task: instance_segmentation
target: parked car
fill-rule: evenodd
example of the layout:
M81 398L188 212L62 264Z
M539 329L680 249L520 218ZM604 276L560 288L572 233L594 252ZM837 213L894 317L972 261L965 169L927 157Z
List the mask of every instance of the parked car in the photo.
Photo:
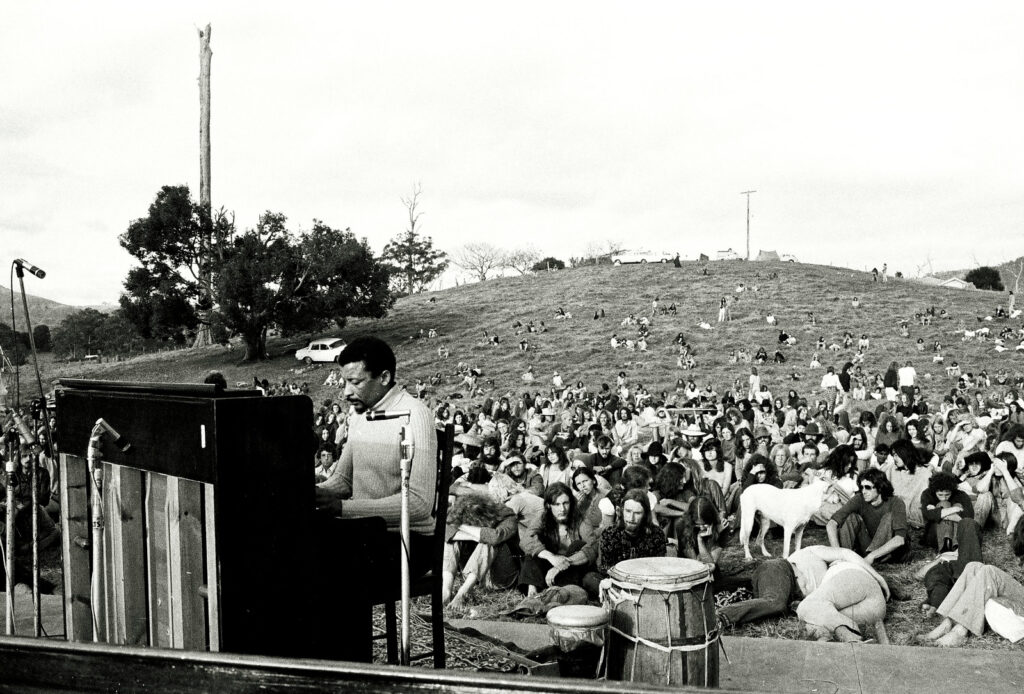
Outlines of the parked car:
M780 257L781 260L785 262L799 262L795 256L791 254L782 254Z
M645 264L649 262L655 262L666 263L672 261L674 257L673 254L643 250L632 250L614 254L610 257L614 265L629 264Z
M323 338L311 341L307 347L299 349L295 353L297 359L302 361L307 364L315 362L335 362L347 344L343 338Z

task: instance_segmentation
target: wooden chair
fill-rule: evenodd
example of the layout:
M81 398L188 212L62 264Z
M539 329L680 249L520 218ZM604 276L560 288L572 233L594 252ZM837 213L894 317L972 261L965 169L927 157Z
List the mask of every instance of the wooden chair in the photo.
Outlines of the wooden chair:
M432 650L421 653L411 654L410 661L417 661L432 656L435 669L444 669L446 661L442 589L443 559L448 507L448 496L454 440L454 427L449 423L444 430L437 430L437 469L434 510L436 520L432 545L433 565L426 575L411 581L411 598L430 595L431 606ZM389 599L384 602L385 608L387 659L390 664L398 664L398 622L395 599Z

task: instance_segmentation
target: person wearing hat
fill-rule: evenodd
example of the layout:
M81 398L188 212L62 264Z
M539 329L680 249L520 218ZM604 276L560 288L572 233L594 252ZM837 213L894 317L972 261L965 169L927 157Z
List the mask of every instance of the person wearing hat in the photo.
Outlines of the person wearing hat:
M701 443L710 435L694 423L690 423L679 433L684 439L686 444L690 449L692 459L699 462L701 460L700 449Z
M451 479L456 480L465 475L471 465L478 457L483 445L483 440L477 435L470 433L461 433L455 437L454 442L451 472Z
M815 462L823 463L828 454L829 450L828 446L821 441L822 436L820 428L816 422L810 421L805 424L796 442L790 444L790 452L792 456L799 457L802 450L808 444L812 445L819 451Z
M507 476L511 485L512 493L528 492L540 497L543 493L543 480L536 467L528 465L523 455L514 452L501 462L497 473Z
M553 441L557 434L562 430L560 424L557 420L557 411L548 403L540 409L539 414L536 414L531 418L529 426L529 435L531 443L545 446Z
M961 469L966 456L976 451L984 450L987 436L983 428L978 427L975 418L971 415L962 415L947 436L947 443L948 451L943 463L944 469L948 463L953 469Z

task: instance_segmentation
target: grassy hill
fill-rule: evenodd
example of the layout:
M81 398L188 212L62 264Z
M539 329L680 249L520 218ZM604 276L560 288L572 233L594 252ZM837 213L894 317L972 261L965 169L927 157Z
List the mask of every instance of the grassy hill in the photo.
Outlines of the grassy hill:
M86 307L68 305L29 294L27 298L32 325L48 325L51 329L59 325L61 321L69 315ZM11 325L10 305L10 289L0 285L0 322ZM25 323L21 294L16 291L14 296L17 324L20 331L24 331ZM116 305L105 304L91 307L102 312L108 312L116 309Z
M728 363L729 351L742 348L753 354L760 345L773 354L779 328L767 325L765 315L770 311L799 343L782 348L788 363L760 365L761 380L777 395L793 388L803 395L814 396L824 369L808 369L819 335L829 344L840 340L845 330L871 339L864 372L883 371L891 361L913 361L929 394L947 392L955 384L940 365L932 365L932 351L918 352L915 346L918 336L929 346L940 341L947 364L958 360L964 371L1005 370L1012 375L1024 371L1024 354L1012 350L997 354L991 342L962 343L956 329L979 327L978 318L994 311L994 294L924 286L911 281L872 282L870 273L807 264L727 261L710 263L708 276L701 273L697 263L685 263L680 270L668 265L597 266L488 281L402 299L384 320L351 320L345 330L329 332L347 337L373 332L393 344L399 359L398 381L408 383L440 372L444 381L431 393L435 398L465 392L456 373L459 362L479 368L496 393L521 392L526 386L520 377L531 365L537 378L530 390L546 390L554 370L560 371L567 385L582 379L592 390L625 370L631 382L642 384L653 393L674 388L677 378L694 379L700 387L710 382L721 394L738 379L745 385L750 366ZM274 358L259 364L240 364L242 349L229 351L219 347L148 355L124 363L51 367L47 376L75 375L122 380L178 382L199 381L208 369L222 369L230 383L249 382L254 377L310 383L315 401L337 396L337 389L321 387L329 365L301 366L292 355L303 340L271 339L269 346ZM636 328L619 325L628 314L651 316L655 297L663 307L675 302L678 314L652 316L648 354L610 349L609 337L635 338ZM694 349L697 367L689 372L677 369L674 337L681 331ZM512 322L545 322L547 332L527 335L531 349L521 352ZM919 326L914 315L932 306L946 309L951 318ZM738 297L729 323L716 323L718 302L722 296ZM853 349L820 353L821 364L839 367L853 355ZM901 320L910 321L910 338L901 337L897 328ZM573 314L572 320L553 320L558 306ZM438 332L435 339L409 339L421 330ZM484 333L500 336L500 345L490 345L483 340ZM438 358L437 347L444 345L451 351L448 360ZM738 282L759 291L734 292ZM713 330L699 329L700 321L710 322ZM593 314L603 308L606 318L595 320ZM986 322L996 333L1004 324ZM850 305L859 296L859 309Z

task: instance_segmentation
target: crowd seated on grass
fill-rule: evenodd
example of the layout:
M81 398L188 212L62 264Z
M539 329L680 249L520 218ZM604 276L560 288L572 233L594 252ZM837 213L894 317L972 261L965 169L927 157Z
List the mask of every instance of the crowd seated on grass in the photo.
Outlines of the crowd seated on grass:
M1024 588L982 561L982 548L997 543L1024 555L1024 551L1024 379L999 370L994 379L956 364L943 368L957 383L951 391L925 390L930 376L918 374L911 361L890 361L887 370L871 371L864 358L879 347L860 329L819 341L810 367L824 375L788 384L764 382L758 368L772 359L765 347L733 347L728 360L746 373L724 387L679 377L673 390L653 392L618 367L594 381L586 374L524 375L522 392L501 392L468 362L457 365L455 392L443 393L444 379L418 380L416 395L429 401L439 430L450 423L456 432L444 574L444 598L455 612L465 609L489 590L518 590L526 599L557 587L575 586L593 601L606 571L620 559L668 554L704 562L714 574L718 605L770 599L761 594L785 583L786 597L805 600L800 615L812 637L861 640L866 626L881 630L890 589L882 575L909 561L927 560L918 574L928 596L921 606L921 620L945 618L924 640L949 647L981 631L990 612L981 597L996 599L992 614L1006 622L1015 614L1019 627L998 632L1024 636ZM756 483L794 490L817 478L830 483L812 520L830 547L813 548L794 563L747 565L725 576L722 569L723 548L739 533L743 491ZM316 413L315 431L321 443L315 463L318 477L327 475L345 443L347 411L341 403L327 400ZM623 319L610 345L634 349L650 335L650 320L634 314ZM789 601L773 595L771 605L733 610L736 623L764 615L789 615ZM768 322L778 334L777 364L793 338L770 312ZM680 331L669 349L689 361L696 353ZM718 301L719 323L731 320L732 297ZM833 366L820 363L856 346L857 353ZM793 575L813 581L790 597ZM844 596L861 607L852 611L841 608ZM929 307L920 316L944 316ZM909 333L909 321L899 321L900 330Z

